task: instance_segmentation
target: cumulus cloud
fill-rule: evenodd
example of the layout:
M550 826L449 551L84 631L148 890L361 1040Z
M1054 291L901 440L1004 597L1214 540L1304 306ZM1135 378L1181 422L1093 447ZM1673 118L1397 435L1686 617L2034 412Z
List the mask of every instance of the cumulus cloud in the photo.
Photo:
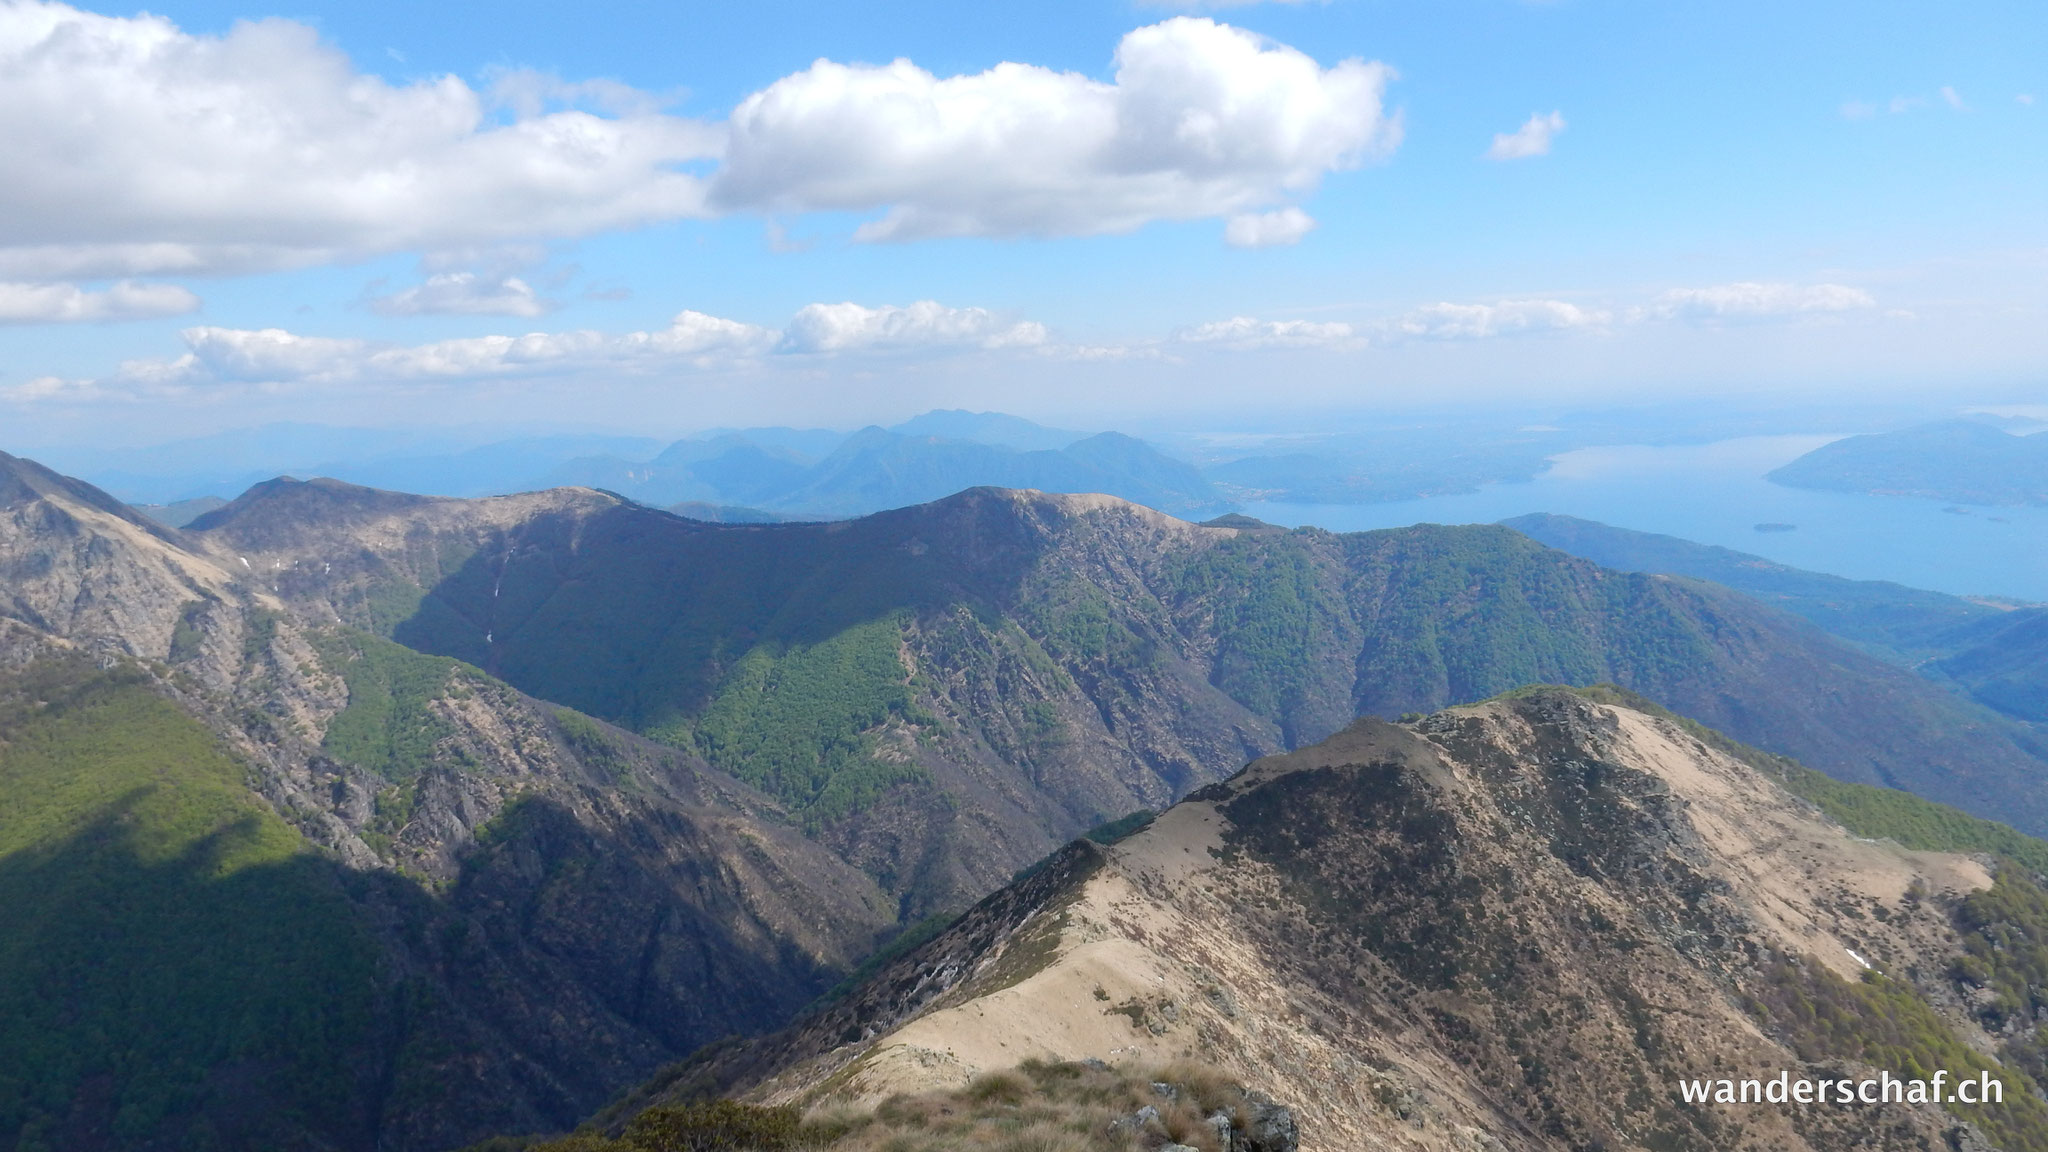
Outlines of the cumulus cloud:
M1788 283L1742 282L1716 286L1672 290L1661 295L1648 313L1659 318L1709 321L1770 319L1817 314L1836 314L1875 308L1876 300L1864 290L1838 284L1797 285Z
M1225 241L1233 247L1248 248L1294 245L1316 226L1316 221L1298 208L1288 207L1273 212L1240 214L1231 218L1226 224Z
M1397 145L1400 123L1382 109L1391 69L1353 58L1326 68L1298 50L1204 18L1180 17L1129 32L1117 47L1112 82L1017 62L941 79L903 59L882 67L821 61L746 98L724 123L665 115L657 98L620 84L502 70L480 90L451 75L398 84L361 72L307 25L279 18L238 24L223 35L192 35L160 15L103 16L49 0L0 0L0 249L0 276L39 280L246 272L409 252L575 235L724 212L879 211L856 235L866 241L935 236L1116 233L1162 219L1220 218L1268 210Z
M1180 17L1129 32L1116 49L1114 81L1008 62L981 73L941 79L903 59L881 67L821 61L747 98L731 115L726 160L711 186L714 205L725 210L884 212L855 233L868 242L936 236L1093 234L1132 230L1152 220L1228 216L1265 207L1397 146L1400 123L1382 110L1390 68L1352 58L1327 68L1292 48L1205 18Z
M499 315L531 318L546 314L558 306L552 301L541 298L524 280L514 276L483 276L467 271L433 274L422 284L392 294L370 298L371 310L383 315Z
M1569 302L1545 299L1529 299L1482 303L1437 303L1413 310L1385 324L1386 332L1391 337L1436 340L1469 340L1516 334L1593 328L1607 324L1612 317L1606 311L1583 308Z
M201 300L187 289L175 285L121 281L102 291L89 291L68 283L0 283L0 324L35 324L80 322L106 322L182 315L198 310Z
M451 75L398 86L361 73L306 25L277 19L238 24L224 36L189 35L161 16L109 17L42 0L0 3L0 168L0 275L47 277L238 271L309 263L370 253L547 234L576 234L701 213L703 182L677 166L717 156L721 134L713 127L639 108L609 117L575 109L515 108L509 122L491 116L486 97Z
M1333 349L1357 346L1363 343L1351 325L1343 322L1263 321L1248 316L1237 316L1226 320L1208 322L1184 329L1175 334L1175 339L1182 343L1214 346L1234 351L1245 351L1272 348Z
M1047 341L1046 328L1035 322L1006 322L982 308L950 308L928 299L905 306L867 307L849 302L833 304L815 303L802 308L791 320L777 345L779 352L818 353L925 347L977 347L990 349L1041 345Z
M1496 134L1487 153L1487 158L1498 161L1530 158L1547 155L1554 137L1566 130L1566 121L1558 110L1547 115L1539 114L1533 115L1512 133Z

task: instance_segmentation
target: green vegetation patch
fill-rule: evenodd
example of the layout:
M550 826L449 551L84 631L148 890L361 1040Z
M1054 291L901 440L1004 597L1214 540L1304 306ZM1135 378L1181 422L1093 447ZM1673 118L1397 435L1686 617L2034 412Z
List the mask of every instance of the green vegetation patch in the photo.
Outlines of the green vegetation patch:
M1971 893L1959 903L1954 917L1964 939L1964 953L1952 963L1948 974L1966 1003L1973 1005L1980 1023L1993 1035L2003 1037L1999 1054L2008 1066L2020 1068L2037 1085L2048 1085L2048 1028L2037 1023L2048 1011L2048 894L2037 877L2015 875L2015 869L2002 868L1990 888Z
M1860 982L1850 983L1818 965L1778 961L1768 968L1765 981L1746 995L1750 1011L1786 1037L1802 1060L1813 1062L1834 1058L1854 1058L1902 1079L1929 1079L1936 1070L1946 1070L1962 1079L1983 1071L2006 1084L2002 1104L1984 1106L1946 1103L1948 1111L1981 1127L1997 1146L2010 1152L2048 1152L2048 1104L2025 1076L1982 1055L1963 1043L1916 989L1875 972L1866 972Z
M322 750L335 759L370 770L399 786L410 784L431 766L443 741L454 735L454 729L431 709L432 702L449 694L463 666L453 659L422 654L371 634L351 630L314 640L324 663L342 677L348 689L348 705L330 722Z
M1342 598L1333 590L1338 584L1319 566L1312 535L1264 534L1231 539L1198 553L1174 575L1174 596L1180 601L1200 600L1210 611L1217 644L1214 684L1253 712L1285 723L1299 712L1314 693L1322 670L1309 657L1335 640L1334 622L1345 614Z
M858 624L814 644L760 643L745 654L720 684L712 701L692 723L656 731L655 736L678 744L689 738L709 762L785 801L812 823L828 822L869 806L894 785L929 779L921 765L879 758L874 731L892 720L931 725L937 720L913 703L914 683L900 653L904 619L893 615Z
M243 769L201 725L154 692L145 673L131 668L102 672L82 660L47 659L0 680L0 965L0 1146L31 1152L75 1146L80 1131L104 1132L103 1148L285 1146L295 1131L353 1132L361 1118L345 1114L361 1094L355 1071L374 1021L375 954L331 872L302 851L299 836L246 792ZM233 1086L216 1085L222 1069L232 1069ZM261 1115L249 1116L249 1099L265 1100Z

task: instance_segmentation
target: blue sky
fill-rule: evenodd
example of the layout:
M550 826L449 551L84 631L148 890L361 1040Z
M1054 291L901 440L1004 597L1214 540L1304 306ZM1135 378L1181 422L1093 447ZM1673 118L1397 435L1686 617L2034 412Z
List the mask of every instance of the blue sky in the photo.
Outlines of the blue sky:
M0 152L10 173L55 173L0 195L0 417L26 442L100 434L132 439L287 417L350 423L522 422L678 432L715 423L864 423L940 405L1006 409L1072 425L1157 414L1514 400L1919 392L1971 403L2040 400L2048 336L2048 17L2037 4L1363 2L1180 7L1145 4L341 5L262 9L207 2L88 10L0 1Z

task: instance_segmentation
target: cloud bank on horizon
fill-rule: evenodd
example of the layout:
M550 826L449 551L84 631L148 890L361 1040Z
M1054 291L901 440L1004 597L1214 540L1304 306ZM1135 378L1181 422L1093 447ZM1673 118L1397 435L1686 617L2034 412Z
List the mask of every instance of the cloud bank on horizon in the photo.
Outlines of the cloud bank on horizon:
M39 377L0 391L0 400L29 401L163 398L202 388L318 386L366 383L408 385L515 378L558 378L597 370L644 375L728 370L770 357L849 357L915 354L1017 354L1068 360L1165 359L1191 353L1283 350L1331 353L1417 341L1476 341L1667 322L1788 321L1876 309L1870 294L1845 285L1738 283L1668 291L1647 302L1613 308L1540 298L1471 303L1437 302L1363 324L1239 316L1187 326L1162 339L1110 346L1059 343L1042 322L1005 317L982 307L950 307L935 301L872 307L852 302L806 304L780 330L686 310L663 329L612 334L582 330L462 338L409 346L296 334L284 329L185 328L181 335L187 351L175 358L132 360L106 378Z

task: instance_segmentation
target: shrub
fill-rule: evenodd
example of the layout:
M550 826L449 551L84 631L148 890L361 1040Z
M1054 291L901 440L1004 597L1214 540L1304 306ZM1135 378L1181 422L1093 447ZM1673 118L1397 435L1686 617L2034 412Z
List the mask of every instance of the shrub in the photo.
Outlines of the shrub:
M775 1152L795 1146L802 1122L801 1112L791 1107L770 1108L720 1098L681 1106L650 1109L634 1119L624 1132L624 1142L638 1152L723 1152L734 1149L751 1149L757 1152Z

